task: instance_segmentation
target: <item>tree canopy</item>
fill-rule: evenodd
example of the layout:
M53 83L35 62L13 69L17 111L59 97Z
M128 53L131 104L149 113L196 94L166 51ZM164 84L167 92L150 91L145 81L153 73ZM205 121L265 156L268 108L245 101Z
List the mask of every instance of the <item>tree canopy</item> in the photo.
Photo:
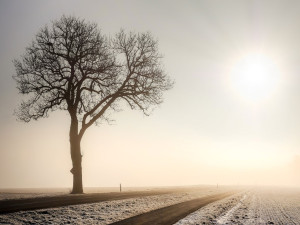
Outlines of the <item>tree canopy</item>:
M17 86L21 94L29 94L29 98L22 102L16 114L20 120L27 122L43 117L47 117L49 112L57 109L68 110L72 116L76 115L81 123L81 134L94 123L102 119L107 119L105 111L117 109L120 100L126 101L132 109L140 109L147 115L152 106L162 103L162 93L172 87L172 82L163 70L161 60L162 56L158 51L158 42L149 33L126 33L123 29L112 38L108 38L102 34L95 23L90 23L75 17L69 17L63 16L60 20L53 22L51 27L46 26L39 31L35 39L20 60L14 61L17 74L14 77L17 82Z

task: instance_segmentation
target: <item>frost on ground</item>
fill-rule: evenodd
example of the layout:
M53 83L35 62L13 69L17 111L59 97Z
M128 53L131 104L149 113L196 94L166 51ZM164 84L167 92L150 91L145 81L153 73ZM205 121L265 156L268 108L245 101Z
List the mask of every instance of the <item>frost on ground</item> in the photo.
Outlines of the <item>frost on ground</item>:
M217 224L217 219L222 216L223 216L237 205L240 201L240 200L245 193L239 193L234 195L212 203L192 213L183 219L177 222L175 225L186 225L205 224Z
M20 199L33 198L56 196L67 195L67 193L66 193L60 192L62 193L50 193L52 194L46 193L22 193L18 194L14 193L0 193L0 200Z
M49 196L66 195L69 193L70 193L70 189L65 188L47 189L41 189L35 188L37 189L31 189L27 188L29 189L0 189L0 200L19 199L32 198L45 197Z
M188 192L181 192L170 194L159 195L119 200L88 204L76 205L64 207L19 212L0 215L0 224L107 224L121 220L143 213L153 210L189 200L226 191L226 188L204 188L198 191Z
M219 225L222 224L238 224L242 225L263 224L280 224L284 225L289 224L300 224L300 190L275 189L271 190L263 189L258 190L253 190L240 193L210 204L189 215L176 223L176 225L215 224Z
M246 224L300 224L300 190L288 190L275 190L269 191L265 190L257 191L247 200L247 204L249 208L249 219L243 223ZM248 208L244 207L236 213L235 217L239 217L237 220L237 224L240 224L240 216L246 213Z

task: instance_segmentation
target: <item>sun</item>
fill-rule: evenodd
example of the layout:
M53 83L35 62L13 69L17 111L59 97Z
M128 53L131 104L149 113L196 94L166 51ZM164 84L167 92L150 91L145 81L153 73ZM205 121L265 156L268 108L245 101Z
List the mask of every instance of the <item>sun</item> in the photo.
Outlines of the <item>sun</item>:
M240 59L234 64L230 75L231 85L236 93L242 98L248 101L255 102L259 102L264 100L270 97L276 90L278 86L280 78L280 74L278 68L272 59L266 55L259 53L253 53L245 56Z

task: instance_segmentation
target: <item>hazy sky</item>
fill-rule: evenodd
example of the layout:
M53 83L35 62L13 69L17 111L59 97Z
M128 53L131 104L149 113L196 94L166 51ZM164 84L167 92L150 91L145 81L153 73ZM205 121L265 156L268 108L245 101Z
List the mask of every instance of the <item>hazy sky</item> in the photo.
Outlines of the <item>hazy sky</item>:
M27 124L16 121L13 112L22 97L18 92L12 76L15 72L12 60L21 56L40 28L63 15L74 15L97 23L104 34L113 35L122 28L139 32L150 31L159 41L160 52L164 55L164 66L166 71L176 82L174 88L165 94L165 102L148 117L143 116L140 111L132 111L128 108L113 115L114 125L104 124L98 127L92 127L86 133L82 141L83 161L83 178L84 186L116 186L121 182L126 186L202 184L300 184L299 168L300 142L300 7L300 1L247 1L237 0L215 1L211 0L177 1L31 1L0 0L0 147L0 188L17 187L71 187L72 181L68 131L70 120L66 112L52 112L49 118L31 122ZM256 74L254 83L262 77L266 81L260 83L262 87L251 86L252 78L245 83L240 80L239 68L244 68ZM268 76L257 76L256 71L262 69L251 66L259 54L257 64L271 69Z

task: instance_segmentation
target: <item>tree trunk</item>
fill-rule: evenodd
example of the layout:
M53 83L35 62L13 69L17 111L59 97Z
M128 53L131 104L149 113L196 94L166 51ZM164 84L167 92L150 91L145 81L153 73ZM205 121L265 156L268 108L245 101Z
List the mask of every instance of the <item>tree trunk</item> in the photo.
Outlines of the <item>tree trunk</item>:
M80 146L81 139L79 135L78 134L78 121L76 117L77 116L71 116L70 137L70 147L72 163L73 167L70 172L73 174L73 188L71 193L74 194L81 194L83 193L82 174L82 165L81 167L82 162L82 158Z

